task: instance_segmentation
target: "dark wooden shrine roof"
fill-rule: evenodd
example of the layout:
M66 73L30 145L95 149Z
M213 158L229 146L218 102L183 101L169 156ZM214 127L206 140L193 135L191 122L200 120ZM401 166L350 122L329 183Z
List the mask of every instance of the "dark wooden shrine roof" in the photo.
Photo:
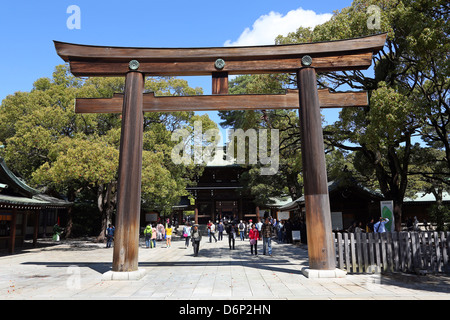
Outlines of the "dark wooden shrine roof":
M347 180L343 179L339 179L337 180L328 182L328 190L330 197L335 193L343 189L350 189L357 190L359 194L364 195L368 198L376 200L383 200L384 196L380 193L374 190L372 190L364 186L360 183L356 182L356 180L352 179L353 183L349 184ZM303 196L289 203L282 206L279 210L287 211L296 209L305 204L305 197Z
M29 186L22 180L17 177L8 167L2 158L0 158L0 206L4 208L12 207L29 208L64 208L73 204L63 199L56 198L41 192Z

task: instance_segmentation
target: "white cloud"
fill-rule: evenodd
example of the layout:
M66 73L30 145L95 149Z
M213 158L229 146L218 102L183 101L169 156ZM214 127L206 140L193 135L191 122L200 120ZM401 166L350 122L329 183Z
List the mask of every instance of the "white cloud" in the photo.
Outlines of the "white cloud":
M311 10L304 10L301 8L290 11L285 15L272 11L268 15L263 15L256 20L251 28L246 28L236 41L227 40L224 45L227 46L241 46L264 45L273 45L276 37L281 34L281 35L285 36L290 32L294 32L301 26L314 28L316 25L321 24L329 20L333 16L330 13L318 14Z

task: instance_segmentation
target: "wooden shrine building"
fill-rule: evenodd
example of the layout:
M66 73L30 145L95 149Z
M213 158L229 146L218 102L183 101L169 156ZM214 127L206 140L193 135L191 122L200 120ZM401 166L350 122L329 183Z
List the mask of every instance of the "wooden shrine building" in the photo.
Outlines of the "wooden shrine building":
M57 222L58 217L65 212L72 203L42 193L37 190L30 187L10 170L2 158L0 158L0 249L8 249L8 253L14 253L16 247L21 247L26 239L33 239L33 245L36 245L39 234L44 235L52 232L53 225Z
M364 227L371 218L376 218L380 216L380 201L384 200L384 196L381 193L371 190L352 179L341 179L328 182L328 186L331 218L332 226L333 231L338 231L345 230L352 225L354 221L362 222ZM289 212L291 217L297 217L301 219L305 219L305 197L303 196L281 207L280 211Z
M223 149L218 149L216 157L206 165L201 176L197 177L196 186L186 188L195 197L195 204L194 206L196 223L205 224L210 220L214 221L221 220L240 220L257 219L257 215L258 207L254 204L251 196L244 193L243 188L239 181L240 177L247 169L240 165L236 164L234 160L224 160L225 156Z
M184 211L194 212L193 221L198 224L206 224L209 220L217 222L221 220L225 221L242 220L247 222L251 219L255 223L259 218L263 219L266 215L276 218L281 206L291 202L291 198L288 196L270 199L271 202L261 206L256 205L254 201L254 197L245 189L240 180L243 173L250 169L250 167L237 164L235 159L230 160L226 159L225 151L226 147L219 147L216 151L216 155L212 161L206 164L202 174L195 178L196 185L185 188L191 195L193 201L191 202L188 196L184 196L177 205L172 207L174 217L181 223L185 217Z

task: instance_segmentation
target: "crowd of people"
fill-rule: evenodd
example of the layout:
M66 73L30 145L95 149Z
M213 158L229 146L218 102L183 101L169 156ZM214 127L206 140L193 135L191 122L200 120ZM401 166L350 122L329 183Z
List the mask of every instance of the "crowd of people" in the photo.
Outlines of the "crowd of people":
M228 221L225 225L223 221L218 222L216 226L212 221L208 221L208 237L211 233L211 225L212 227L212 234L218 233L218 238L219 240L223 239L223 232L226 231L227 235L234 232L241 241L248 239L251 239L250 234L253 225L258 233L258 240L262 240L262 227L265 223L269 225L272 233L272 238L276 239L278 242L287 243L293 243L292 231L299 231L303 234L306 234L306 227L302 220L297 219L293 221L291 219L287 220L279 221L276 218L268 217L264 219L260 219L256 223L251 219L247 221L241 220Z
M276 240L281 243L293 243L292 230L302 230L306 233L306 227L299 221L292 222L290 219L286 221L278 221L270 216L255 222L251 218L247 221L241 220L231 220L223 219L215 223L210 220L206 226L207 238L210 243L214 242L223 241L225 234L228 244L229 250L235 250L235 245L236 241L249 241L250 255L258 255L258 245L262 247L262 254L272 256L272 241ZM192 229L188 221L182 231L183 236L186 240L185 247L189 247ZM194 255L198 255L198 245L196 251Z
M146 248L156 248L156 241L166 241L166 247L169 248L171 247L172 234L173 234L175 228L172 224L168 222L165 227L161 222L157 223L148 224L144 230L144 235Z
M374 218L372 218L364 227L361 221L354 221L350 227L346 229L347 232L352 233L362 233L360 232L369 233L382 233L386 232L386 225L389 221L389 219L387 218L380 217L376 223Z
M224 232L226 233L228 240L228 245L230 250L235 250L235 244L236 240L245 241L249 240L251 255L258 255L258 241L262 241L263 249L263 255L272 255L272 239L276 233L278 222L274 219L268 217L255 223L250 219L248 222L232 220L234 221L224 221L222 220L215 223L210 220L207 225L207 229L209 241L210 243L214 239L215 242L223 240Z
M390 220L387 218L380 217L376 222L373 218L368 222L364 226L361 221L356 221L352 223L352 225L345 231L352 233L364 232L369 233L383 233L387 231L385 226ZM419 221L416 216L414 218L408 217L406 220L406 231L422 231L419 225ZM429 230L429 225L425 219L423 222L423 226L425 230Z
M293 243L292 231L300 231L301 236L300 241L306 244L306 226L304 222L299 219L292 221L291 219L280 221L270 216L255 222L251 219L247 221L234 219L234 220L223 219L215 223L210 220L206 226L207 238L210 243L224 240L225 234L230 250L235 250L235 245L236 241L249 241L249 250L251 255L258 255L258 245L262 247L262 254L272 256L272 241L275 240L281 243ZM166 243L166 248L171 248L172 236L177 231L178 223L167 220L164 225L161 221L147 225L143 232L146 248L156 248L158 241ZM187 220L183 227L181 235L185 242L185 248L189 248L191 243L194 251L194 256L198 255L203 234L198 225ZM382 233L386 232L386 225L389 221L389 219L381 217L376 221L372 219L364 225L360 222L355 221L346 231L355 233L362 232ZM109 225L106 231L107 241L107 248L112 246L115 230L114 226ZM419 231L417 216L414 219L408 218L406 225L408 231ZM424 226L427 225L425 220Z
M292 222L290 219L286 221L278 221L270 216L255 222L251 219L247 221L239 220L220 220L215 223L210 220L206 226L207 238L210 243L224 240L224 234L228 242L229 250L235 250L235 245L236 241L249 241L249 250L251 255L258 255L258 246L262 246L262 254L272 256L272 241L276 240L281 243L293 243L292 230L302 230L303 223ZM164 225L161 221L157 223L151 223L147 224L143 231L146 248L156 248L158 242L165 242L167 248L171 248L172 235L176 233L177 225L167 220ZM191 243L194 251L194 256L198 255L201 240L203 235L200 230L199 225L186 221L180 236L184 239L184 245L187 249ZM114 235L114 227L110 226L107 230L107 247L111 247Z

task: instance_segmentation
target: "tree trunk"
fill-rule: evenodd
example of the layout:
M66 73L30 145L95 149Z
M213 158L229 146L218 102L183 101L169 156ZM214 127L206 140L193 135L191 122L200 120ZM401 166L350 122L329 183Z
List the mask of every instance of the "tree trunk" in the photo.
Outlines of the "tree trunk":
M70 238L72 236L73 222L73 206L69 206L67 209L67 223L65 229L65 236L66 238ZM70 187L69 188L67 194L68 201L73 203L75 200L75 192L74 188Z
M108 224L112 224L113 202L113 187L114 183L107 183L106 185L102 185L98 186L97 199L98 208L101 214L102 218L102 223L100 232L97 238L97 242L104 242L106 238L106 231Z
M303 186L298 183L298 172L294 172L292 173L287 173L286 175L287 183L289 190L290 195L293 201L301 197L302 196L302 192Z
M394 211L393 213L395 221L395 231L400 232L402 228L401 229L402 215L403 199L401 202L396 200L394 200Z

